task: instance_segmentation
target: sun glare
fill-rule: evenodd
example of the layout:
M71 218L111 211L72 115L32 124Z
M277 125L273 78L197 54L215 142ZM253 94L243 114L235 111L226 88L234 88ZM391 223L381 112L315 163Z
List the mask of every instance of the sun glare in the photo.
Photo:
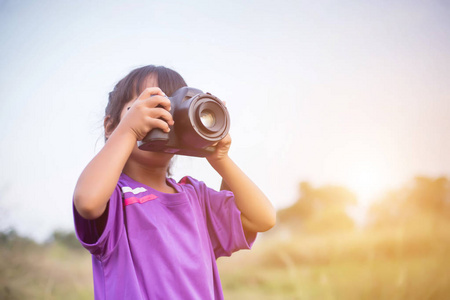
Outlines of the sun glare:
M355 162L355 165L350 167L348 171L347 183L350 189L356 193L358 200L358 204L365 207L369 206L380 194L386 190L389 185L389 170L383 167L383 164L368 160Z

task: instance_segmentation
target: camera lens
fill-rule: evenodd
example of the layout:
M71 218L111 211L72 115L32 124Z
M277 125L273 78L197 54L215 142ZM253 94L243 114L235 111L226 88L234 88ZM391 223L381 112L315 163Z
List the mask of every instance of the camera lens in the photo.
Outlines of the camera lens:
M201 113L200 119L202 123L206 128L210 128L214 126L216 123L216 118L214 113L210 110L206 109L207 110L203 110Z
M174 112L174 118L176 125L174 125L176 136L185 148L190 148L195 149L209 147L215 142L219 141L225 137L229 130L230 124L228 111L221 101L216 97L210 94L198 93L187 100L183 100Z

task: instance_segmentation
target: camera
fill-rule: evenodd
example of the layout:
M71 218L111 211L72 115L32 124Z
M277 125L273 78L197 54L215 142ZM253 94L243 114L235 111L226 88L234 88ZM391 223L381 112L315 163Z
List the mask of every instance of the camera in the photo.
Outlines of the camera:
M170 132L166 133L157 128L150 131L143 140L138 142L139 149L148 151L172 153L172 154L202 157L207 156L215 151L214 144L224 138L230 130L230 117L227 109L220 99L208 93L203 93L201 90L189 87L182 87L173 93L169 99L171 103L171 113L175 123L170 128Z

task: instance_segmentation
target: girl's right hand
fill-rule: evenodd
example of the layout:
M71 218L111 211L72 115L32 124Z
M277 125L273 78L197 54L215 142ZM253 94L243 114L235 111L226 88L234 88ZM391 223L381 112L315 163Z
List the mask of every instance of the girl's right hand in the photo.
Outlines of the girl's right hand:
M170 101L158 87L152 87L143 91L136 100L129 101L123 108L121 114L121 120L117 126L113 128L108 118L105 118L105 131L108 141L98 154L93 158L83 171L78 180L74 194L74 205L81 216L87 219L96 219L100 217L106 209L108 201L116 186L120 176L133 150L137 147L136 140L142 140L151 129L159 128L167 132L169 131L169 125L173 125L173 121L172 116L169 112L171 108Z
M135 135L137 141L142 140L153 128L158 128L168 133L170 130L169 126L173 125L174 123L172 116L169 111L171 110L171 102L160 88L156 87L151 87L144 90L136 100L133 100L126 104L123 109L121 115L121 121L117 127L126 128Z

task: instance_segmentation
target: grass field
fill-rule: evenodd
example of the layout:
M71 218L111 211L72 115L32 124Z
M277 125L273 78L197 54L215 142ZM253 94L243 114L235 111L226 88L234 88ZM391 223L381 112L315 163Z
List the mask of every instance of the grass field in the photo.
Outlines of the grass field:
M0 250L0 254L2 258L0 261L0 299L5 300L13 300L33 299L40 300L65 299L69 300L82 299L93 299L92 276L90 255L84 249L71 249L64 245L58 243L54 243L47 245L39 245L25 239L17 238L6 243L2 243Z
M238 253L233 257L218 260L226 299L336 299L450 299L450 236L438 238L429 236L405 236L396 232L384 231L370 234L366 232L338 234L330 236L314 236L299 238L294 241L267 240L265 245L256 245L254 251Z
M446 227L442 227L438 230L429 228L421 231L389 230L351 232L328 234L281 236L276 232L261 236L251 251L241 251L228 258L220 258L218 262L225 296L228 300L310 299L450 299L450 234ZM57 242L39 245L22 238L17 238L2 243L0 250L0 299L93 299L92 277L90 256L84 249L69 247Z

